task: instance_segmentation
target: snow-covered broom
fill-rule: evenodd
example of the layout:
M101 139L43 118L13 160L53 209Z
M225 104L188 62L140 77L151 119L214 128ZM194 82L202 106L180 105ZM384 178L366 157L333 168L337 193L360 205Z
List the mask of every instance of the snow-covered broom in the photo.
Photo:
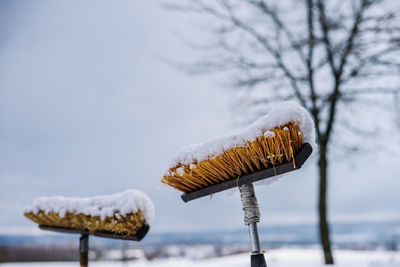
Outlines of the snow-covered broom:
M308 113L300 106L293 102L284 102L277 107L268 114L237 133L216 138L205 143L197 144L187 147L177 156L163 177L162 182L184 193L182 198L185 202L234 187L239 187L245 224L249 226L249 230L252 248L251 266L266 266L265 260L260 248L257 227L260 217L259 207L254 192L253 182L295 170L300 168L310 155L315 144L315 133L314 124Z
M79 250L80 250L80 260L81 266L88 266L88 235L94 235L102 237L122 239L139 241L146 235L150 228L149 223L154 216L154 206L151 200L143 193L137 190L129 190L124 192L108 196L101 196L90 198L45 197L35 198L30 206L26 208L24 215L31 220L39 225L40 229L60 232L81 234Z

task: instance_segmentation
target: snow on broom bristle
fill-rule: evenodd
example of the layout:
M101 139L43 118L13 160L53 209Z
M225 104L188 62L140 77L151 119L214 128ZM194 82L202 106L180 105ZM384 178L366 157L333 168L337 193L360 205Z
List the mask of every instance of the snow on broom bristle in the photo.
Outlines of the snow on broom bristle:
M82 214L77 214L68 212L63 216L61 216L57 213L51 212L47 213L41 210L37 212L27 212L24 214L27 218L40 225L47 226L59 227L91 232L100 231L109 232L124 235L135 235L138 230L141 229L145 222L145 220L140 209L135 212L123 215L123 216L117 213L110 217L106 217L103 219L99 216L94 216Z
M187 193L232 179L236 179L241 176L272 167L285 162L294 161L294 154L301 149L303 141L303 135L300 126L294 122L289 122L265 132L253 141L248 143L244 146L240 146L223 152L222 154L212 158L185 165L179 164L169 169L162 179L162 182L183 192Z
M134 189L130 189L123 192L111 195L81 198L57 196L51 197L40 197L33 199L32 203L25 208L24 216L41 226L65 228L73 230L95 232L102 232L119 235L127 235L134 236L145 224L149 224L153 219L155 214L154 205L148 196L140 191Z

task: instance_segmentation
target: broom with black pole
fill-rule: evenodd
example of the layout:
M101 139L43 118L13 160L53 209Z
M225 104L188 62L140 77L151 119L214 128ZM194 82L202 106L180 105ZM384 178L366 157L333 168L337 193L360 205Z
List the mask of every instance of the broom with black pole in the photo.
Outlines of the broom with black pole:
M41 230L45 230L71 234L79 234L79 258L81 267L87 267L89 260L89 235L109 238L136 241L142 240L148 232L150 228L149 223L154 216L154 206L151 200L143 193L137 190L128 190L121 193L108 196L102 196L91 198L44 197L34 199L32 203L26 210L24 214L27 218L38 224Z

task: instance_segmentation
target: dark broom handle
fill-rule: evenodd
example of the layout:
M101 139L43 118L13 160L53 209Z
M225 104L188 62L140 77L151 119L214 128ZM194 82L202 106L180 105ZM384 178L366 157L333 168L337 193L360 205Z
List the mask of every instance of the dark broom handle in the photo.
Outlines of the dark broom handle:
M256 255L251 255L251 267L267 267L267 265L265 259L264 254L258 254Z
M83 267L88 267L88 246L89 236L86 234L82 234L80 238L79 248L80 256L80 266Z

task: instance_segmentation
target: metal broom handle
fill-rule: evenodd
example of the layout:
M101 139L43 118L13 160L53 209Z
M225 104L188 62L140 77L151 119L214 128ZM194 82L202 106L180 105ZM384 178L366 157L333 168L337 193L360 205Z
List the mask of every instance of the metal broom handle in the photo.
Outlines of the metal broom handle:
M267 267L263 253L260 248L260 245L258 233L257 224L260 220L260 213L258 204L257 199L255 195L254 188L253 184L246 184L239 187L240 194L242 205L242 209L244 213L244 221L246 225L248 225L251 244L252 255L251 256L251 267Z

